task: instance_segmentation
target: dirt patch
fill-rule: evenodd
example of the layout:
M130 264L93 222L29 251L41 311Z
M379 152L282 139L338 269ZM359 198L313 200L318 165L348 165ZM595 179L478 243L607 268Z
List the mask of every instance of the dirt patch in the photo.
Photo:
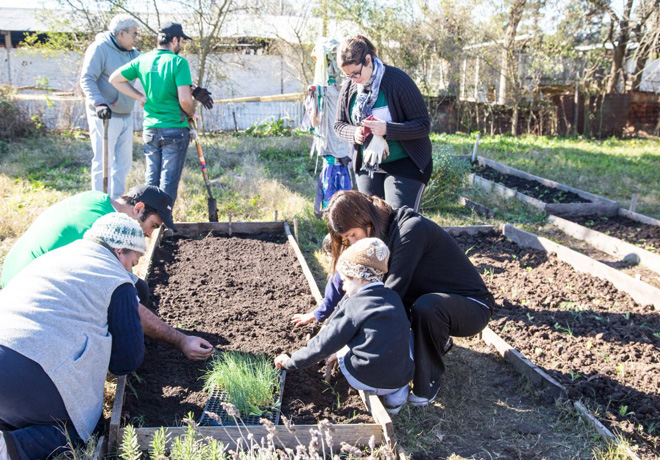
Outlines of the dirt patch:
M283 352L290 353L305 345L310 328L292 328L290 321L292 314L310 311L315 304L308 285L293 251L283 234L267 234L195 239L176 238L163 241L155 253L149 282L153 293L153 308L160 317L174 327L204 338L222 350L238 350L275 356ZM198 421L208 397L202 390L201 376L205 363L188 361L179 351L163 343L147 339L146 358L137 373L138 379L131 377L124 407L124 417L144 426L176 426L190 411ZM297 424L315 423L325 417L334 423L373 423L359 397L336 370L330 385L323 381L324 368L319 365L287 373L282 412Z
M613 216L609 217L601 216L568 216L563 218L565 218L581 225L627 242L640 247L650 252L660 254L660 226L652 225L633 220L623 216Z
M543 252L520 247L499 236L474 236L462 235L456 238L464 249L471 248L468 254L496 298L498 306L490 327L537 365L566 386L572 398L582 398L605 424L640 446L639 454L644 458L657 458L660 453L660 361L660 313L651 306L639 306L627 294L620 292L608 282L576 271L570 266Z
M546 203L588 203L589 201L570 191L565 191L546 186L539 182L500 172L488 166L482 165L473 165L472 172L484 178L512 189L531 197Z

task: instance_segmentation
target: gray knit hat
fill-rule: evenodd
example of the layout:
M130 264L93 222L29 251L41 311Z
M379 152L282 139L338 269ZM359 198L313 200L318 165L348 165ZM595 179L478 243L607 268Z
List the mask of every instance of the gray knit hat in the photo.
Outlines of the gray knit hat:
M144 234L140 226L136 220L123 213L117 212L112 212L101 217L95 221L91 228L86 231L83 238L87 240L106 245L112 248L119 249L129 249L143 254L146 250L146 243Z
M387 246L379 238L364 238L357 241L342 252L337 263L336 270L348 277L362 279L368 281L382 281L385 274L388 270L387 264L390 252Z

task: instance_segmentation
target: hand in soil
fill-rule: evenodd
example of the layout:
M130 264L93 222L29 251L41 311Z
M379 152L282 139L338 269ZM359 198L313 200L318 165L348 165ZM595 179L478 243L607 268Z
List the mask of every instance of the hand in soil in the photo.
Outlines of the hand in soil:
M305 314L297 314L293 315L292 320L292 321L296 327L308 324L312 322L316 319L312 313L309 313Z
M189 360L198 361L208 359L212 354L214 350L213 346L209 342L202 338L194 336L184 336L181 343L180 349Z
M277 368L284 368L286 369L283 364L290 358L287 354L281 354L274 359L274 363Z

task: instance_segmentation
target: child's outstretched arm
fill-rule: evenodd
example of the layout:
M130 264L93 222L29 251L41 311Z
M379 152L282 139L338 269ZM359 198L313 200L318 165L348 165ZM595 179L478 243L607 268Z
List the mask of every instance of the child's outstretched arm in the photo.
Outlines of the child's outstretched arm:
M330 316L335 310L337 305L344 295L341 278L337 272L334 272L331 276L325 288L324 297L322 302L313 312L304 314L297 314L292 317L292 321L296 327L308 324L314 321L322 322Z

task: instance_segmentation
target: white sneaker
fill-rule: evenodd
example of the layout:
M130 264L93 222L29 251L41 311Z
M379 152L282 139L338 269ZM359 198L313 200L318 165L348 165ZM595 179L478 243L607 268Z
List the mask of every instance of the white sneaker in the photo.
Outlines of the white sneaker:
M9 457L5 441L4 436L2 431L0 431L0 460L9 460Z
M418 396L411 392L409 396L407 401L411 406L418 407L423 407L427 406L431 403L436 399L438 395L440 390L440 385L433 397L429 398L423 397Z

